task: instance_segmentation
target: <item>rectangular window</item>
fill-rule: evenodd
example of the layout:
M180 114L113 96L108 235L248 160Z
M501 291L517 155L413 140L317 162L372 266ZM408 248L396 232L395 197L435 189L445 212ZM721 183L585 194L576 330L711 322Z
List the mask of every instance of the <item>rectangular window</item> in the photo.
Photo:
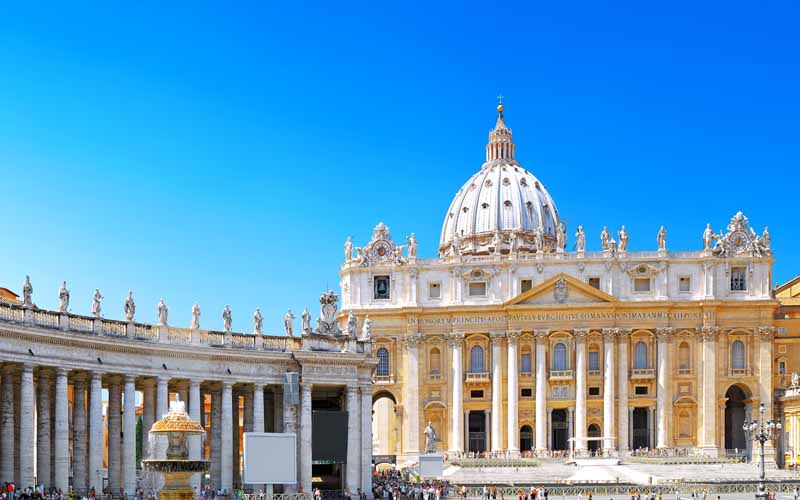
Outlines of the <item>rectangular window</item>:
M385 300L390 298L390 276L376 276L374 279L374 299L379 300Z
M522 279L520 282L520 287L521 293L523 293L529 291L532 287L532 280L530 279Z
M486 282L470 282L468 288L468 293L470 297L486 297Z
M650 290L651 282L650 278L634 278L634 292L649 292Z
M786 371L786 365L784 361L780 361L779 364L779 374L781 375L785 375Z
M429 298L432 299L437 299L441 298L441 284L439 283L430 283L429 286Z
M471 390L470 393L470 397L474 399L480 399L484 397L484 391L482 390Z
M531 354L529 353L523 353L521 356L521 373L531 373L532 369Z
M599 290L600 288L600 278L598 277L590 277L588 280L588 284L593 287Z
M530 388L522 388L521 391L521 397L524 398L531 398L532 396L532 389Z
M691 281L689 276L683 276L679 277L679 291L682 292L690 292L691 290Z
M648 387L646 386L636 386L635 389L635 395L647 395L648 393Z
M600 370L599 365L599 352L597 351L590 351L589 354L589 370L592 371Z
M731 270L731 291L747 291L746 276L746 267L733 267Z
M589 386L588 391L589 396L600 396L600 387L590 387Z

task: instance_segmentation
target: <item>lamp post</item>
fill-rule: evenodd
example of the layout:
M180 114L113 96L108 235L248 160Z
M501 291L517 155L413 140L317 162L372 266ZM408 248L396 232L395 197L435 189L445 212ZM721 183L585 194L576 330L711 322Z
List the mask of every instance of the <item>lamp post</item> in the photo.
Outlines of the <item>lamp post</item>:
M748 440L760 443L760 467L758 491L755 496L757 500L767 500L767 494L765 484L765 461L764 446L766 441L775 439L777 432L781 430L781 423L773 420L765 421L764 418L766 411L765 405L761 402L759 410L760 414L758 420L744 421L743 428Z

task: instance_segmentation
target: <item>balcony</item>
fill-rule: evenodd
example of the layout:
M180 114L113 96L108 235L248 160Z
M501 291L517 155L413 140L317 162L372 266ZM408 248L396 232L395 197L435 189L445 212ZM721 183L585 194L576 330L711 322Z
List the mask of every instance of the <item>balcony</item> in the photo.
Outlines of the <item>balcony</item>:
M678 371L678 375L681 376L688 376L692 375L692 369L690 368L679 368Z
M379 385L384 385L393 384L394 380L393 375L375 375L373 378L373 383Z
M630 379L651 379L655 377L655 369L651 368L645 369L632 369Z
M484 372L467 372L465 379L466 383L482 383L490 381L490 375L488 371Z
M602 371L600 370L588 370L588 377L601 377L602 375Z
M729 372L729 376L732 377L752 376L752 370L749 368L730 368Z
M529 371L527 372L521 372L519 373L519 377L522 379L528 380L533 378L534 376L533 372Z
M549 380L553 381L558 380L572 380L574 374L573 370L550 370Z
M429 373L428 378L430 382L441 382L443 377L441 373Z

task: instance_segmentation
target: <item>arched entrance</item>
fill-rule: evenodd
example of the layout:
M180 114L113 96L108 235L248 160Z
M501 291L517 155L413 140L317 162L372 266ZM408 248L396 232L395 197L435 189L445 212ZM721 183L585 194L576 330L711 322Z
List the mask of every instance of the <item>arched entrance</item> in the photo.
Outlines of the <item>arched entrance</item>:
M520 451L523 452L531 451L533 448L533 431L530 425L523 425L520 430Z
M591 424L588 428L587 437L592 438L597 438L601 437L601 432L600 427L596 424ZM601 447L601 441L597 440L589 440L587 444L587 448L589 452L598 453Z
M372 432L373 438L372 447L374 456L382 461L393 461L398 450L399 439L398 438L398 420L396 416L396 401L394 396L391 392L383 391L373 395Z
M725 420L725 448L727 453L740 453L748 448L748 443L744 432L742 428L747 415L748 410L746 402L750 397L741 386L733 385L726 391Z

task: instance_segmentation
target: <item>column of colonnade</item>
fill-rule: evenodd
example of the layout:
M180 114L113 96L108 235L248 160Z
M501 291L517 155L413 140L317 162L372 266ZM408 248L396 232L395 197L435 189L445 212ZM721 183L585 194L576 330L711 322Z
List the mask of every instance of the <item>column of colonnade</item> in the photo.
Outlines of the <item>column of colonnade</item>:
M603 375L601 448L607 453L627 453L632 447L632 410L629 392L633 350L630 346L632 328L580 328L573 331L574 346L574 404L568 407L569 437L576 437L575 450L582 452L587 450L587 380L588 364L586 338L592 331L602 336L602 367ZM490 335L491 406L484 409L490 416L487 428L487 445L491 452L519 453L519 368L518 364L520 331L501 332L493 331ZM717 334L720 328L713 326L698 329L695 334L698 363L692 365L701 381L698 391L698 433L696 447L708 456L716 456L721 446L717 432ZM672 417L672 397L670 393L673 360L669 350L674 331L672 327L647 328L654 334L654 365L655 405L646 404L647 413L650 447L661 448L673 446L669 428ZM464 332L454 332L447 336L450 363L449 426L448 452L455 453L469 451L464 428L463 392L464 378ZM550 387L548 354L551 329L536 329L532 332L535 340L534 370L535 374L534 421L534 449L542 452L551 448L548 401ZM767 404L767 409L771 412L772 343L773 327L760 327L755 358L758 366L756 394ZM418 393L419 382L417 370L406 372L405 398ZM502 365L503 341L506 349L506 367ZM420 357L415 348L414 359ZM507 398L504 408L503 395ZM502 425L505 420L505 436ZM503 374L506 384L503 388Z
M200 421L207 420L201 386L207 387L206 393L211 395L211 438L217 438L210 447L214 487L229 490L238 485L233 480L239 469L239 462L234 463L238 442L234 435L233 383L137 376L126 374L44 367L23 363L5 363L0 366L0 460L0 481L15 482L19 489L40 484L67 492L72 488L78 492L101 491L106 477L108 491L117 496L123 492L133 496L138 485L136 437L137 415L137 391L142 392L142 457L147 458L152 450L147 449L149 429L167 410L171 394L176 393L185 400L190 418ZM270 398L265 398L266 384L237 384L237 394L244 398L244 430L250 432L279 431L283 428L296 433L301 427L292 421L298 414L292 405L274 405L281 392L279 386L272 386ZM360 453L371 453L371 386L353 386L348 393L348 400L353 416L351 457L355 457L348 480L355 490L365 486L371 477L369 459L362 463ZM201 436L189 439L190 458L199 459L206 455ZM310 424L310 399L304 398L302 428ZM265 423L265 403L269 400L271 429ZM106 419L103 418L103 390L107 391ZM300 432L302 442L310 442L311 432ZM193 485L200 487L200 474L193 477ZM362 443L360 435L365 435L369 442Z

